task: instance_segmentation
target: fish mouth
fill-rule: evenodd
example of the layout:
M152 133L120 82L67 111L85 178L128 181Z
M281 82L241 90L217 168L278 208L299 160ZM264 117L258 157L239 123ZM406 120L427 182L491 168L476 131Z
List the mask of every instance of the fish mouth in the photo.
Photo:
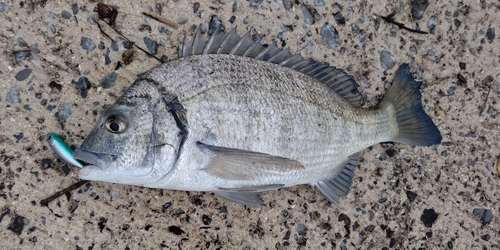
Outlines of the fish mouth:
M99 153L97 153L81 149L75 149L73 156L74 158L86 163L84 167L80 170L79 174L82 179L90 176L96 172L96 171L103 170L107 169L113 161L114 161L118 158L115 155Z

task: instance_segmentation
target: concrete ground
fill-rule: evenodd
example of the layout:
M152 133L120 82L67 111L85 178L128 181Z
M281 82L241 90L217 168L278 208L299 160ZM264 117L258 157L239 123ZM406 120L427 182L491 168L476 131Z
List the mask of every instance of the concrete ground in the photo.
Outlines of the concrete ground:
M79 146L90 131L103 107L112 103L137 76L160 62L135 48L131 63L116 67L129 44L104 22L98 21L111 39L100 32L97 24L96 2L75 0L23 1L3 0L0 4L0 240L2 249L297 249L500 249L500 218L498 159L499 155L500 107L499 60L500 34L499 4L495 1L415 1L401 0L387 1L273 0L123 1L105 1L119 9L115 27L133 42L146 50L157 48L156 57L177 58L177 48L186 34L191 40L199 23L205 29L221 23L227 31L237 26L240 34L250 31L254 34L265 35L264 43L273 41L295 53L342 68L353 75L371 105L384 95L398 65L408 62L415 77L424 82L422 88L424 108L438 126L443 136L443 143L429 148L393 143L378 144L360 153L362 164L357 170L351 190L338 206L327 202L320 193L305 185L262 193L267 207L249 208L206 193L164 190L99 182L92 182L64 194L43 207L40 201L78 181L77 169L57 158L45 139L46 133L53 132L64 136L67 144ZM177 29L143 16L140 12L147 12L179 23ZM334 38L333 29L338 33L338 40Z

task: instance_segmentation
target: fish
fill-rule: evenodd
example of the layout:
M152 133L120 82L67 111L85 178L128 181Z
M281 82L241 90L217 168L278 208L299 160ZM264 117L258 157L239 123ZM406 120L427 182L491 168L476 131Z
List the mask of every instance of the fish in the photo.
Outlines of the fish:
M442 139L439 130L422 108L420 85L413 77L408 64L402 64L395 72L394 79L383 100L373 108L362 108L365 101L353 77L340 68L292 54L287 50L279 48L276 44L263 45L260 39L253 40L249 32L240 37L234 28L226 35L220 30L205 38L198 29L192 43L185 37L179 51L179 58L157 66L139 75L133 84L98 119L94 127L74 154L75 158L86 163L79 173L80 179L176 190L212 192L222 197L250 207L265 206L259 192L304 184L308 184L319 191L329 201L336 204L349 192L355 170L360 163L356 153L374 144L390 141L425 146L438 144Z
M77 167L82 168L84 165L84 163L78 160L73 157L74 152L64 141L64 140L54 133L50 133L48 134L47 135L47 139L48 143L57 155L63 160L69 164Z

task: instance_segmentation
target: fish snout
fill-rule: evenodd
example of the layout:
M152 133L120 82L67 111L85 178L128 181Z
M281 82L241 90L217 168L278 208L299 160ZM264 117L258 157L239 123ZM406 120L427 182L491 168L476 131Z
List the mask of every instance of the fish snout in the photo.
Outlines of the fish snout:
M89 164L84 167L91 167L88 165L92 165L95 169L95 166L101 170L105 170L110 166L111 162L115 161L117 157L113 155L108 154L96 153L88 151L81 149L75 149L73 156L74 158Z

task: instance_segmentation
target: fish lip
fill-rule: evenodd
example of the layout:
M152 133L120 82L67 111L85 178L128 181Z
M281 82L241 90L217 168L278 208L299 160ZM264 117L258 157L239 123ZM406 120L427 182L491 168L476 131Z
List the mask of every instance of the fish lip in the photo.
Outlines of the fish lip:
M117 159L117 157L116 156L111 154L97 153L81 149L75 149L73 156L74 158L79 160L85 163L88 163L83 167L91 165L100 169L103 170L107 169L113 161Z

